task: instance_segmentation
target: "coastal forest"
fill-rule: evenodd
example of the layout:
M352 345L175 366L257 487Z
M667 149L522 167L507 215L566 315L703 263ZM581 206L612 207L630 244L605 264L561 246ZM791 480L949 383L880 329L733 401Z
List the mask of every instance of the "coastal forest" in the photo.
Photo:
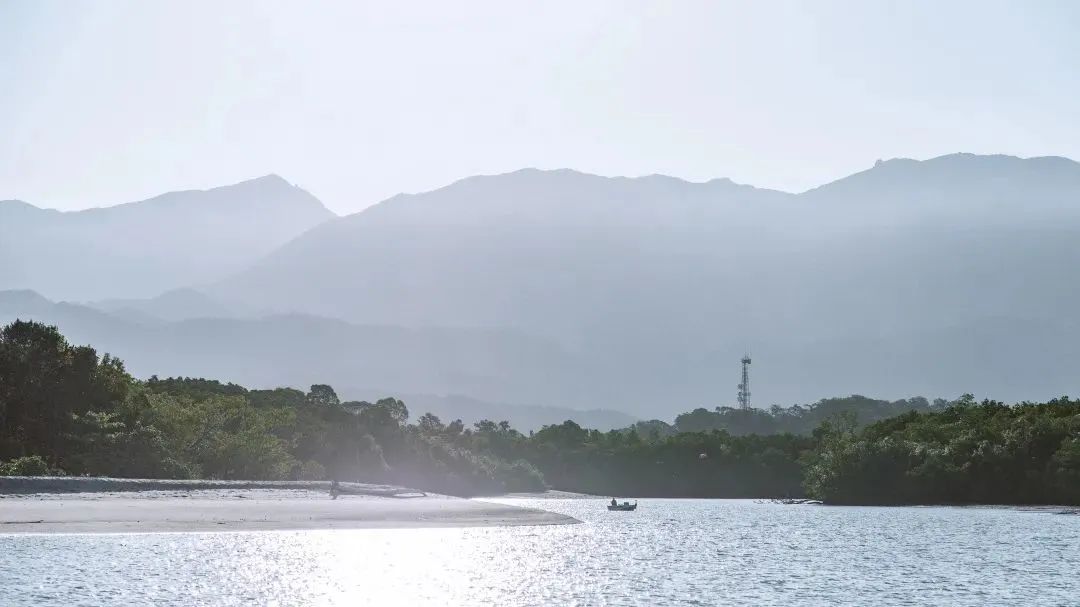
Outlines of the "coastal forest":
M504 422L483 420L471 425L411 411L402 400L342 401L330 385L263 390L202 378L134 379L119 358L69 343L55 326L17 320L0 329L0 475L85 475L139 478L175 478L336 480L394 484L447 494L469 496L555 489L618 496L763 498L810 497L837 504L1080 504L1080 400L1061 398L1042 403L1009 404L965 396L953 401L917 398L888 402L856 396L823 400L811 405L764 410L696 409L676 417L672 425L656 419L605 432L583 428L571 420L523 434Z

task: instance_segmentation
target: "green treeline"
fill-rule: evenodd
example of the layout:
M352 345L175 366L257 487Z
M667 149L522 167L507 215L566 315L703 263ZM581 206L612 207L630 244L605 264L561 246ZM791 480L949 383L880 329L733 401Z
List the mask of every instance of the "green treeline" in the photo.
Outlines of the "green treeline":
M733 436L724 431L686 432L666 437L644 439L635 431L612 431L604 433L582 428L572 421L548 426L527 438L510 434L488 435L490 443L484 447L504 457L520 458L535 464L552 487L564 490L606 495L657 497L717 497L740 498L802 495L800 458L814 447L813 439L789 434Z
M211 380L187 378L134 380L119 360L67 342L54 327L17 321L0 330L0 474L63 474L161 478L330 479L396 484L455 495L476 495L552 488L605 495L703 497L816 497L831 503L871 504L958 503L1080 503L1080 401L1061 399L1042 404L1007 405L965 397L954 403L917 398L893 402L854 397L824 400L811 406L768 410L698 409L677 417L674 425L655 420L608 432L585 429L570 421L524 435L503 422L481 421L468 428L458 419L446 423L429 413L412 420L405 403L391 397L374 402L341 402L330 385L314 385L306 392L293 389L255 390Z
M842 398L828 398L809 405L796 405L786 408L774 405L769 410L752 408L745 410L727 407L718 407L711 411L701 408L677 416L674 425L666 429L660 426L661 433L724 430L734 435L793 433L810 436L822 423L831 421L838 416L854 413L860 425L866 425L912 411L926 412L945 408L949 403L942 399L937 399L932 403L922 396L894 401L879 400L856 395Z
M0 330L0 463L0 474L65 474L155 478L277 479L336 479L399 484L452 494L469 495L544 489L542 475L526 462L508 462L446 442L430 440L417 425L407 424L409 413L403 402L390 398L375 402L340 402L331 387L317 384L306 393L294 389L254 390L204 379L134 380L119 360L108 356L101 357L90 347L71 346L55 328L32 322L16 322Z
M1026 403L1014 406L987 400L977 404L969 394L944 410L926 413L912 412L873 424L858 432L850 419L824 424L816 433L817 447L803 459L806 467L804 484L808 493L835 504L871 504L981 503L992 504L1080 504L1080 400L1058 399L1042 404Z

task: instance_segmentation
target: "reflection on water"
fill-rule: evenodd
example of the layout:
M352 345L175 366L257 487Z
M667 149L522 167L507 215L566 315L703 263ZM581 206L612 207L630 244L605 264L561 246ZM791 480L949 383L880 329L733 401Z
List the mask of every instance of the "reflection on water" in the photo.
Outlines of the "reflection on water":
M948 508L840 508L762 504L719 500L644 500L637 513L606 512L603 500L505 500L496 500L566 513L586 522L580 525L539 527L116 535L0 535L0 605L45 605L402 605L733 604L766 605L1080 605L1080 517L1002 509Z

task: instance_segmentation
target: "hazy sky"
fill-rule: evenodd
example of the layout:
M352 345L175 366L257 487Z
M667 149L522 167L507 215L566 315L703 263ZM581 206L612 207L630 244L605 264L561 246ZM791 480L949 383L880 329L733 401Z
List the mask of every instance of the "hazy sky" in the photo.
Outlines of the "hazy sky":
M359 3L271 2L49 2L0 0L0 198L18 198L43 206L71 209L142 199L167 190L210 187L275 172L311 191L338 213L353 212L396 193L429 190L470 174L504 172L523 167L570 167L606 175L670 174L694 180L726 176L745 183L797 191L867 167L877 158L933 156L958 151L1080 157L1080 2L1061 1L635 2L628 1Z

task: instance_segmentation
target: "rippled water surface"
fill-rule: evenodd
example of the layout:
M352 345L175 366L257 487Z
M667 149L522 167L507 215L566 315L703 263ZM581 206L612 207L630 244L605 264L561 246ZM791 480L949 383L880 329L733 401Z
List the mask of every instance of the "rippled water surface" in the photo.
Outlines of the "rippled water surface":
M722 605L1080 605L1080 516L992 508L851 508L777 505L725 500L645 500L635 513L608 513L601 500L585 499L497 500L561 512L585 521L580 525L543 527L105 535L0 535L0 605L356 605L360 604L447 605Z

